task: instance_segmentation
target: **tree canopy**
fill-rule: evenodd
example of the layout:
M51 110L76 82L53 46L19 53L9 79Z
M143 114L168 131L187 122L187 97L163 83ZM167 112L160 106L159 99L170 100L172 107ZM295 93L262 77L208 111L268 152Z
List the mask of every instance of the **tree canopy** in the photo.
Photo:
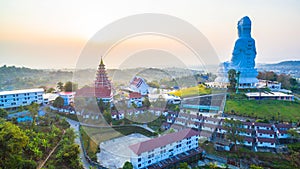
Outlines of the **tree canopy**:
M9 122L1 122L0 125L0 150L1 148L0 155L0 168L21 168L22 162L22 155L24 147L28 144L29 139L23 131L17 126Z
M65 92L69 92L76 91L78 87L79 86L75 83L71 83L73 82L69 81L65 83L63 88Z
M229 84L228 88L232 91L234 91L236 86L237 81L236 78L236 70L232 69L231 68L228 72L228 76Z
M8 114L8 112L4 109L0 108L0 118L6 118Z
M53 103L53 106L59 108L63 107L64 103L64 99L63 98L59 96L59 97L56 98Z
M126 161L123 166L122 168L125 169L133 169L133 167L132 163L131 163L127 161Z

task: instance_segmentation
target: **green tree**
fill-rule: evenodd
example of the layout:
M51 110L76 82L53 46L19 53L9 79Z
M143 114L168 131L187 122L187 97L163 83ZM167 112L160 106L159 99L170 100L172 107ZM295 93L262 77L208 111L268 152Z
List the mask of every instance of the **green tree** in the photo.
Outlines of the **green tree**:
M22 156L24 147L28 144L29 139L23 131L17 126L9 122L1 122L0 125L0 168L20 168L22 163Z
M50 145L48 140L47 139L43 139L42 138L41 143L44 148L44 150L45 152Z
M58 92L59 91L63 91L64 89L64 84L62 82L58 82L57 85Z
M228 139L235 144L235 151L237 147L236 145L238 141L239 142L242 143L243 141L243 137L238 134L240 132L245 132L245 129L242 127L243 123L241 121L237 120L229 119L225 119L224 122L223 126L226 131L227 131L225 136L226 136L227 140Z
M292 138L300 138L300 134L294 129L290 129L286 132L291 135Z
M257 166L255 164L251 164L250 167L250 169L263 169L263 167Z
M148 85L149 86L155 88L159 88L160 86L160 84L155 80L147 83Z
M228 72L229 87L228 85L229 90L234 91L236 86L237 81L236 78L236 70L232 69L231 68Z
M23 160L21 163L21 167L19 168L30 169L36 169L37 167L37 165L35 161L33 160Z
M55 91L55 89L51 87L52 88L47 89L46 93L51 93Z
M59 108L63 107L64 103L64 99L63 98L59 96L59 97L56 98L53 103L53 106Z
M78 87L78 85L74 83L73 83L70 81L69 81L65 83L64 86L64 90L65 92L69 92L76 91Z
M123 166L122 168L125 169L133 169L133 167L132 163L131 163L127 161L126 161Z
M102 99L100 97L100 100L98 102L98 106L100 110L100 112L103 112L106 108L106 106Z
M208 167L209 165L209 169L217 169L218 167L216 163L210 162L209 163Z
M179 164L179 169L189 169L188 164L185 162Z
M148 108L152 105L151 104L148 98L146 97L143 102L143 106Z
M105 110L104 109L103 115L107 123L110 124L112 121L111 113L109 111Z
M32 123L32 128L35 126L36 122L36 118L38 114L39 106L37 103L33 103L27 107L31 115L33 120Z
M0 118L6 118L8 114L8 112L4 109L0 108Z

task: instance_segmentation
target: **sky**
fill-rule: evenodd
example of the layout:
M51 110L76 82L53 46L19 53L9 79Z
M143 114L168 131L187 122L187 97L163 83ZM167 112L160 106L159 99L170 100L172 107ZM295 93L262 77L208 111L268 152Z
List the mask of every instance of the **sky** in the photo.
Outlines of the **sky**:
M296 0L268 0L264 1L258 0L230 0L226 1L216 0L209 0L205 1L195 0L182 1L170 0L160 1L156 0L102 1L97 0L93 1L59 0L32 0L22 1L11 0L4 1L0 1L0 65L13 65L44 69L75 68L82 51L89 40L101 29L117 20L128 16L145 13L157 13L170 15L181 19L191 24L199 30L208 40L214 49L220 61L225 61L230 60L235 41L237 38L237 21L244 16L249 16L252 21L252 37L255 39L257 52L256 63L275 63L287 60L300 60L300 1ZM119 50L124 50L132 47L134 48L150 38L153 42L152 44L161 44L159 54L167 58L170 57L170 49L164 52L168 45L161 43L176 43L169 40L154 41L161 38L153 37L127 39L129 41L119 45ZM116 64L123 52L118 52L112 57L104 56L104 60L108 68L116 68L122 66L126 67L124 63ZM151 52L140 51L141 53L132 52L129 58L134 58L142 54L150 58ZM194 62L188 58L182 58L190 65ZM130 65L134 59L128 59L123 62ZM155 49L154 54L159 53ZM177 64L183 61L176 61ZM138 66L141 64L131 64ZM150 63L151 59L146 62ZM165 62L166 58L161 61ZM158 59L154 59L156 63Z

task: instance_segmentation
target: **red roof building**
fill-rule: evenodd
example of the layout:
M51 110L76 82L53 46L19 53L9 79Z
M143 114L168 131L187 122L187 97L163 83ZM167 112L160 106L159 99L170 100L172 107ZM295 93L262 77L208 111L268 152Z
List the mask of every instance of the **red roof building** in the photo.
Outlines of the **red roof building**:
M199 132L192 129L185 129L178 132L167 134L163 136L152 139L142 142L129 146L129 147L135 154L140 155L141 153L150 151L157 148L165 146L169 144L174 143L193 136L199 136Z

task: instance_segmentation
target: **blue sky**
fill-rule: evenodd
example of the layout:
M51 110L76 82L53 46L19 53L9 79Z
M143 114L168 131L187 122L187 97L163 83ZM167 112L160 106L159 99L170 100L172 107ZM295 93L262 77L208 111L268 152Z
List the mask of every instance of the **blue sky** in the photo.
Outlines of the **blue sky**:
M221 61L230 60L234 44L237 37L236 25L238 20L247 14L252 21L252 36L256 40L257 54L256 62L261 63L273 63L285 60L300 60L300 50L299 46L300 42L300 1L294 0L284 0L286 1L274 0L270 1L252 0L241 1L237 0L221 1L222 0L210 1L200 1L196 0L184 1L177 1L171 0L163 1L146 1L142 0L128 1L61 1L57 0L41 1L37 0L21 1L10 0L10 1L0 1L0 64L23 66L35 68L74 68L81 51L87 42L97 31L118 19L135 14L146 13L158 13L171 15L187 21L196 27L205 35L212 45ZM110 59L107 64L108 67L117 67L113 64L115 59Z

